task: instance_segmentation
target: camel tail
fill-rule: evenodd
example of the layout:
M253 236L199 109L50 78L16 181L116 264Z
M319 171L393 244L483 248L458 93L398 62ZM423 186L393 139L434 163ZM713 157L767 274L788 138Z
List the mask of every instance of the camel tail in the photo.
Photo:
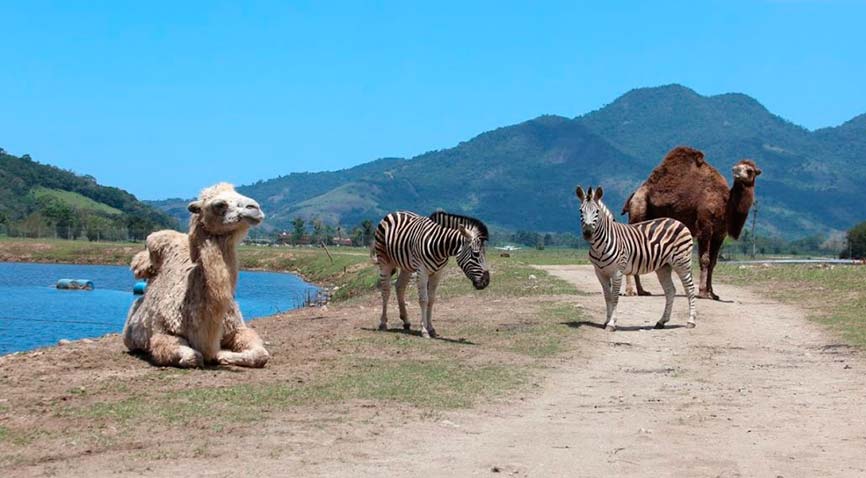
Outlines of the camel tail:
M628 198L625 202L621 212L621 215L626 215L624 214L629 213L630 207L630 202L634 195L634 191Z

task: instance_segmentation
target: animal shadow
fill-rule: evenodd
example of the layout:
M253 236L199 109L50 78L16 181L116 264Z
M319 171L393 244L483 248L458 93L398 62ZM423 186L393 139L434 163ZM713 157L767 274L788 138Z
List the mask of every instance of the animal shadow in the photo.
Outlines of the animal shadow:
M380 331L378 328L362 327L361 330L375 332L380 332L407 335L417 337L422 337L420 330L413 330L415 329L406 330L401 327L399 328L390 328L384 331ZM463 345L479 345L476 343L463 338L457 339L453 339L439 336L431 338L434 340L439 340L445 342Z
M574 321L562 322L559 324L578 329L585 327L591 327L599 329L603 329L605 328L603 324L582 320L580 321ZM655 324L650 325L637 326L625 325L617 325L616 332L622 331L629 332L645 330L655 330ZM668 324L662 329L657 330L666 330L671 329L684 328L684 325L676 324Z
M196 368L187 369L180 367L167 366L155 364L152 360L152 357L146 352L136 350L138 351L127 351L125 352L128 356L133 357L149 364L155 367L165 369L190 370L195 370ZM231 373L244 373L244 367L240 367L233 365L225 365L217 363L205 363L203 367L199 367L196 369L203 370Z

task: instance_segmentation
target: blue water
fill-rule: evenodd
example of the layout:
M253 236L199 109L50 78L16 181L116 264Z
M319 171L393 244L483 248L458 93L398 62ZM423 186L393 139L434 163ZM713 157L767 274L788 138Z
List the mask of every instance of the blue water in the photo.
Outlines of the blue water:
M112 266L6 263L0 262L0 355L55 344L61 339L75 339L100 336L108 333L121 331L130 305L135 297L131 292L135 281L127 266ZM271 315L302 306L305 297L316 292L316 288L292 274L241 271L239 280L237 298L244 316L247 320ZM92 291L72 291L55 289L56 281L62 278L76 278L93 280L96 288Z

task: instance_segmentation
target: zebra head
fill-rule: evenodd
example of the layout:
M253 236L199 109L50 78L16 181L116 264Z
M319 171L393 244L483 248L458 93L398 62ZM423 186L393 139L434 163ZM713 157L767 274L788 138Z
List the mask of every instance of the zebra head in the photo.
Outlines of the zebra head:
M457 263L467 277L476 289L481 290L487 287L490 282L490 274L486 264L485 251L485 244L475 227L469 228L460 224L459 229L463 237L463 242L456 256Z
M593 235L599 224L602 212L599 203L603 195L603 190L600 186L594 190L591 186L585 194L582 188L578 186L575 193L581 202L580 211L582 235L587 241L591 240Z

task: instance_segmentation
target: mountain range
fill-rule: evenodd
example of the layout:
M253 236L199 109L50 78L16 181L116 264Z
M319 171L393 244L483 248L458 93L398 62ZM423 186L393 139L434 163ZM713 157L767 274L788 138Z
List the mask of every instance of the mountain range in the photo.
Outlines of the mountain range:
M139 201L131 194L119 188L100 185L92 176L83 176L49 165L38 163L25 154L20 157L9 154L0 148L0 231L14 235L34 237L52 236L74 238L85 236L91 239L142 239L153 230L178 227L176 220L165 213Z
M258 200L267 212L271 228L288 228L293 217L317 218L332 224L354 225L364 219L376 220L391 210L404 209L427 213L439 209L476 216L497 229L549 232L576 231L578 220L574 190L576 185L603 185L607 203L617 212L630 193L643 181L669 150L678 145L688 145L704 151L707 160L731 182L731 167L742 158L754 159L763 171L756 185L759 231L790 239L845 229L866 218L866 115L859 116L839 126L810 131L771 113L755 99L738 93L704 96L679 84L632 90L600 109L578 117L544 116L486 132L450 148L425 153L411 158L384 158L339 171L291 174L240 187L239 191ZM157 206L182 218L186 216L184 200L157 201Z

